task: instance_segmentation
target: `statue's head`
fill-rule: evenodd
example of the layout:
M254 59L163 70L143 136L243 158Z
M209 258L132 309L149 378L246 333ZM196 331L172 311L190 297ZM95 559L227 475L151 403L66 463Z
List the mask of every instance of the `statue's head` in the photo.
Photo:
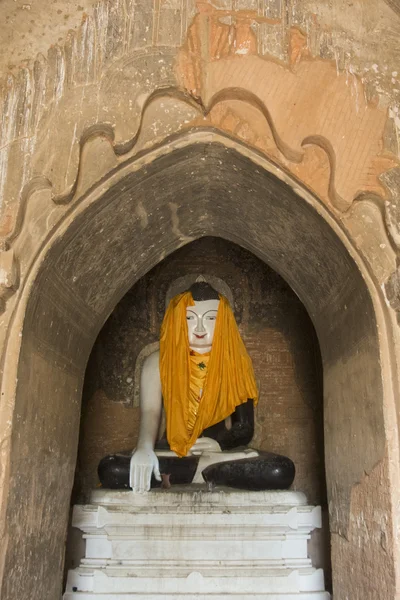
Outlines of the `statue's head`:
M188 330L189 347L196 352L203 354L211 350L218 309L220 302L219 293L210 285L203 281L197 281L189 289L192 295L194 305L186 307L186 315Z
M186 456L189 448L205 429L221 421L233 413L236 407L252 398L256 404L258 395L252 364L243 342L231 307L225 295L219 293L203 280L198 280L187 290L174 296L170 301L161 327L160 344L160 374L167 424L167 437L171 448L180 456ZM188 421L192 390L192 385L198 385L199 367L202 372L206 369L200 404L194 424ZM198 360L189 351L204 354L212 349L210 359ZM198 401L196 396L196 411Z

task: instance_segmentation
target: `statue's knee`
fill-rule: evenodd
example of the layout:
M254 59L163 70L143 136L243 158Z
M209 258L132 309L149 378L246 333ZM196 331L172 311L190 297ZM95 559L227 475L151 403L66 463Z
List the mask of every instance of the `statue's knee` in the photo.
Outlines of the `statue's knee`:
M129 481L129 471L130 457L113 454L105 457L101 460L98 466L98 476L103 487L115 489L128 487Z
M256 490L267 490L286 489L290 487L293 482L295 474L295 469L294 464L289 458L271 453L260 453L257 457L247 458L236 461L230 461L214 464L207 467L202 471L203 477L206 482L234 487L241 489Z
M265 463L266 473L265 473L270 489L287 489L293 482L295 475L295 466L292 460L287 457L280 455L272 455L270 454Z
M101 460L98 466L98 470L102 472L108 472L113 470L118 464L119 463L117 455L109 455L101 459Z

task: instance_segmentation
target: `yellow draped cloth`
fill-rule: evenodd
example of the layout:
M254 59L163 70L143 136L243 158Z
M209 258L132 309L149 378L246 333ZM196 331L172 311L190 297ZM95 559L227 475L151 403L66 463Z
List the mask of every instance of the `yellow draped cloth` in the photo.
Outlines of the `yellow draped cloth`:
M198 404L197 414L193 416L193 395L196 391L196 383L193 379L193 363L189 346L186 313L187 306L193 306L194 302L190 291L174 296L168 307L161 327L160 348L160 373L167 427L167 438L171 449L181 456L186 456L193 444L205 429L223 420L233 413L236 407L251 398L256 405L258 398L258 393L252 363L242 340L231 308L226 298L221 295L217 315L211 352L207 357L206 372L203 387L197 387L202 390Z
M190 352L190 387L188 413L188 430L190 434L194 427L196 421L200 403L205 383L210 355L209 353L200 354L192 350Z

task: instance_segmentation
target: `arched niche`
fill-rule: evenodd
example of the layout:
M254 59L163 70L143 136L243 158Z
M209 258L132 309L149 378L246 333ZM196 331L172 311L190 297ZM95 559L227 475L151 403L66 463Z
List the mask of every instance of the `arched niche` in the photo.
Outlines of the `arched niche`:
M283 279L264 262L243 248L222 238L205 236L187 244L166 257L137 281L116 306L95 340L87 366L83 388L79 448L72 504L84 504L90 501L91 491L98 485L97 464L107 454L135 448L139 429L140 376L145 358L159 348L160 328L167 304L174 295L185 290L201 276L230 300L242 337L251 356L260 396L255 412L255 430L251 446L264 451L273 451L293 458L296 464L296 476L293 488L305 493L310 504L323 505L323 510L327 509L324 467L322 387L322 368L318 343L312 323L300 300ZM165 432L165 419L161 419L160 436ZM329 539L327 527L323 535Z
M388 351L384 341L384 307L365 267L341 228L316 199L260 156L237 144L210 143L199 138L171 145L160 157L149 152L141 164L129 161L75 203L53 235L47 240L29 275L20 301L19 316L23 321L13 422L9 493L7 509L8 533L2 599L9 600L19 597L48 600L59 597L68 512L77 450L82 385L87 359L95 337L118 300L145 273L167 255L192 240L208 235L221 237L245 247L278 271L298 294L314 322L321 347L324 375L325 453L332 542L333 580L335 598L378 598L375 589L386 598L395 598L394 542L392 535L391 485L384 409L393 401L383 383L390 370Z

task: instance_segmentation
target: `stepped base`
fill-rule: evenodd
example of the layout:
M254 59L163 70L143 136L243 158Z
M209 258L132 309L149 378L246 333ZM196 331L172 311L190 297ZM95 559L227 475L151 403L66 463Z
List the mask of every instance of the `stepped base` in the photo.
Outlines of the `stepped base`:
M307 553L307 543L312 531L321 525L320 507L307 506L304 494L290 491L248 492L226 489L208 492L204 486L182 486L181 489L151 491L147 494L138 495L128 491L100 490L93 492L90 505L74 507L73 525L83 531L86 542L86 554L79 567L69 572L64 600L144 600L180 598L184 600L218 600L232 596L242 600L329 600L330 596L324 589L323 570L313 568Z

